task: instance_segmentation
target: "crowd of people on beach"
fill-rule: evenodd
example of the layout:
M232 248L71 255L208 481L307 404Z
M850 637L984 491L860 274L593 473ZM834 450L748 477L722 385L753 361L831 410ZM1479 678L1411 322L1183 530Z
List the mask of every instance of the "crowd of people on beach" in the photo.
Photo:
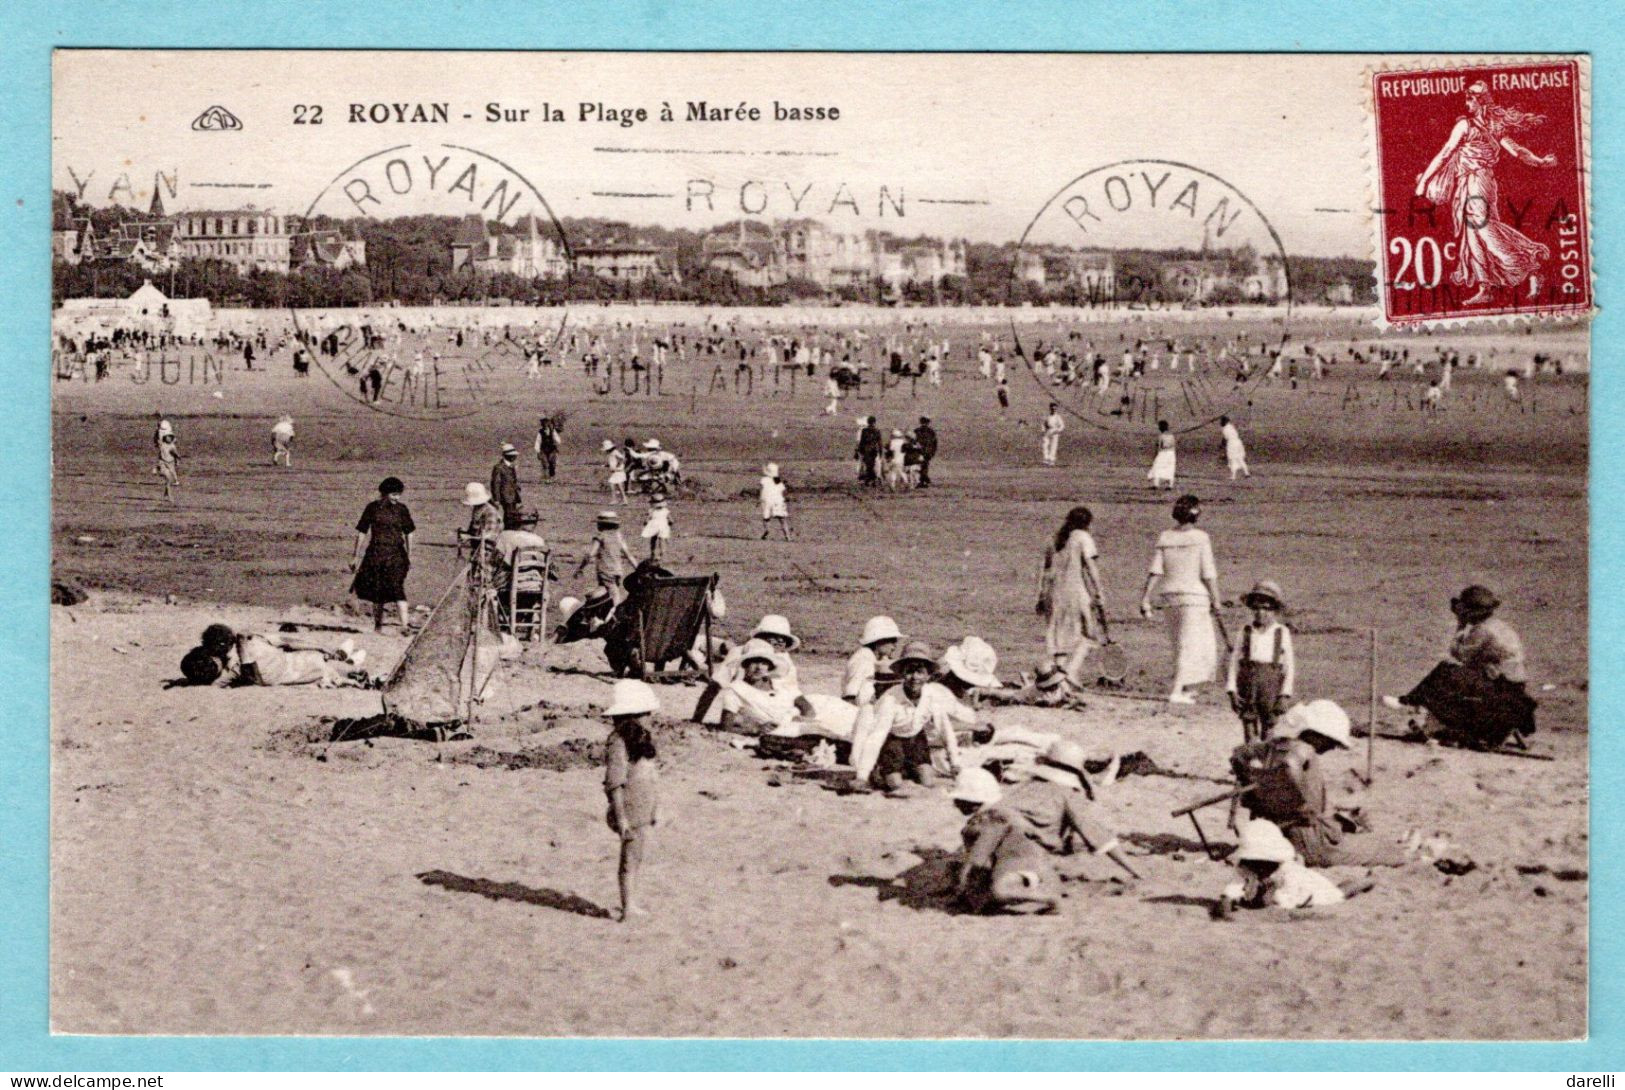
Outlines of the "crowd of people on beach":
M1095 686L1090 667L1111 639L1091 510L1071 509L1044 550L1036 607L1045 624L1046 661L1009 684L999 677L997 651L975 635L941 652L903 634L887 615L869 618L846 665L839 694L805 690L793 655L801 643L785 614L765 615L739 645L709 644L691 661L712 664L693 718L728 733L826 746L822 760L846 764L856 785L901 797L946 785L967 819L959 896L973 910L1033 911L1053 908L1061 895L1052 858L1082 849L1105 856L1132 878L1134 870L1101 813L1121 755L1089 755L1072 739L1008 722L995 726L986 709L1019 706L1082 710ZM1219 680L1242 729L1231 767L1239 789L1229 822L1241 840L1238 879L1217 901L1221 906L1322 905L1369 887L1369 877L1334 883L1315 873L1319 867L1401 865L1407 853L1377 837L1344 839L1370 819L1339 814L1326 793L1323 760L1353 740L1348 715L1330 700L1299 700L1297 656L1284 593L1275 581L1261 579L1242 599L1250 617L1231 634L1224 626L1214 546L1199 523L1201 502L1187 493L1173 504L1173 523L1153 544L1139 607L1143 615L1165 617L1170 657L1169 706L1193 705L1201 688ZM1410 692L1386 701L1411 716L1419 736L1489 750L1535 731L1522 646L1488 589L1472 585L1451 602L1459 627L1448 657ZM622 838L623 918L638 915L637 878L657 818L655 748L648 717L662 710L658 696L640 679L622 679L614 687L606 780L612 827ZM652 510L649 556L636 557L622 534L616 512L599 512L594 537L574 573L592 572L593 593L561 602L561 630L581 611L596 611L601 626L623 599L630 574L661 562L660 533L670 526ZM398 502L399 481L386 480L358 526L356 593L388 600L400 593L412 517ZM465 501L473 512L467 533L505 553L515 531L485 485L471 481ZM771 522L777 493L764 492L764 527ZM508 445L497 464L498 477L518 452ZM778 480L778 466L767 465L763 481Z
M693 660L711 665L695 717L728 734L810 741L806 756L847 766L858 787L902 797L946 787L966 819L955 896L972 911L1046 911L1059 903L1057 858L1082 851L1104 857L1132 880L1137 870L1108 826L1109 793L1124 755L1090 753L1070 738L987 716L992 707L1086 708L1112 640L1091 510L1080 505L1069 510L1043 552L1035 606L1044 624L1045 660L1013 680L1000 679L994 646L974 635L941 651L903 633L887 615L869 618L847 663L839 694L804 691L792 655L800 642L785 614L767 614L739 645L707 644ZM1368 886L1369 878L1330 882L1321 867L1400 865L1407 855L1381 836L1352 834L1370 819L1339 813L1326 792L1325 759L1353 740L1348 715L1328 699L1301 699L1288 602L1278 582L1260 579L1242 599L1250 615L1233 633L1224 626L1216 556L1196 495L1184 494L1150 552L1138 611L1165 619L1170 656L1167 706L1190 706L1203 686L1219 681L1240 725L1230 823L1239 839L1236 880L1216 899L1221 908L1328 905ZM557 356L579 358L586 373L625 353L644 367L702 355L753 367L760 351L771 366L827 370L834 406L871 360L889 373L940 383L953 345L912 326L884 336L855 329L817 336L713 326L703 331L600 330L566 335ZM1534 715L1521 643L1488 588L1470 585L1451 602L1459 626L1447 658L1410 691L1384 701L1433 739L1490 750L1533 733ZM627 543L617 510L600 510L575 576L591 571L590 591L561 602L564 626L578 610L616 610L632 572L665 563L674 531L672 501L684 487L683 461L657 438L601 440L605 488L616 505L647 498L641 558ZM1296 381L1292 356L1241 338L1123 337L1118 369L1076 329L1062 345L1008 349L1052 386L1128 384L1152 371L1234 366L1239 382L1260 365L1270 380ZM610 826L621 838L622 917L639 915L638 879L658 817L654 714L671 713L644 681L624 677L613 686L604 773ZM351 591L370 606L379 630L393 606L403 633L414 629L406 592L416 523L402 498L406 485L387 476L355 525ZM498 570L520 550L547 546L522 498L518 445L502 442L488 478L464 487L471 561ZM928 415L906 431L864 415L853 451L860 485L881 489L929 488L940 441ZM763 463L756 490L762 537L792 541L789 487L777 461ZM542 414L530 446L542 482L557 476L566 418ZM243 676L242 640L217 655L218 633L189 655L197 677ZM975 349L977 378L992 383L1001 406L1008 404L1006 348L986 333ZM1147 482L1172 493L1177 481L1177 435L1160 420ZM153 437L166 500L175 501L180 454L174 425L162 418ZM260 671L260 675L333 683L359 668L348 649L341 660ZM1040 428L1040 463L1058 466L1067 417L1053 400ZM1231 480L1252 475L1239 429L1227 415L1217 423ZM1453 370L1485 362L1443 349L1419 371L1447 390ZM1405 349L1348 346L1349 360L1390 370L1410 364ZM272 465L291 470L294 420L284 413L272 427ZM494 330L439 331L454 346L500 339ZM301 352L335 352L333 333L297 337ZM1305 375L1324 376L1331 361L1305 345ZM362 332L369 345L399 343L403 329ZM302 649L254 647L251 653L272 662ZM555 365L537 339L530 357L536 367Z

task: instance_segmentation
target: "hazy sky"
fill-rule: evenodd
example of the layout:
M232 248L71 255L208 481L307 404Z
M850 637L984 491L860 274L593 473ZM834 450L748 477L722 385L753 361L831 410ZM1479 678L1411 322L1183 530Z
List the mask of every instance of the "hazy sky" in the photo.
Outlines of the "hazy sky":
M509 163L539 188L556 213L697 228L739 216L741 198L763 218L810 214L844 226L998 241L1016 239L1043 203L1080 173L1133 157L1180 160L1220 176L1255 202L1294 254L1371 254L1363 75L1375 58L1352 56L1158 56L261 52L65 51L54 62L53 179L56 188L77 189L93 204L106 204L121 175L129 181L113 198L146 207L157 170L176 180L178 194L162 191L168 209L255 206L300 213L324 185L357 159L400 143L462 143ZM351 123L351 104L446 103L451 124ZM687 104L702 100L714 107L750 104L764 111L762 121L687 122ZM580 102L648 111L650 120L631 126L578 119ZM193 132L192 119L215 104L242 120L241 132ZM836 121L774 121L773 102L839 109ZM487 103L531 111L524 123L487 123ZM295 124L296 106L321 106L321 125ZM889 203L880 219L882 187L905 204L901 219ZM541 123L544 103L564 111L564 122ZM679 120L658 121L661 104L669 103ZM711 190L711 206L690 196Z

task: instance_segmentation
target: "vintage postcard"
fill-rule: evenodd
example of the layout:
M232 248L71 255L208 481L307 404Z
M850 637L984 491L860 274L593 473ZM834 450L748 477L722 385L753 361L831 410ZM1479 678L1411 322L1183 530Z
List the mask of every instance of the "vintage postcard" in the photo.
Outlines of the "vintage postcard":
M56 1034L1039 1039L1574 1040L1588 1035L1587 474L1593 290L1588 59L1545 55L60 51L52 64L51 283L52 496L50 1021Z

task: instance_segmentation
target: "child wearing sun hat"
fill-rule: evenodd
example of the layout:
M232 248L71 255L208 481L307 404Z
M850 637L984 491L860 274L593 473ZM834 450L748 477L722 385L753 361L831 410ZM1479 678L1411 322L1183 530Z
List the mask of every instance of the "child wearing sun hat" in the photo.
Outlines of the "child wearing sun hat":
M1292 844L1278 826L1267 820L1255 818L1244 823L1240 830L1240 843L1235 854L1238 877L1224 888L1217 907L1217 915L1224 918L1235 908L1280 908L1295 909L1335 905L1371 886L1370 880L1356 880L1346 889L1301 863Z
M765 540L770 536L771 523L776 520L786 542L791 540L788 524L786 489L777 464L770 462L764 466L759 483L760 510L763 527L761 538Z
M621 840L618 874L622 921L648 913L635 902L636 884L652 829L658 822L656 749L649 728L650 716L661 709L657 695L647 683L633 678L615 681L604 715L611 720L611 730L605 744L605 768L604 787L607 801L606 822Z
M663 559L666 544L672 537L669 502L665 493L656 491L649 496L650 509L648 517L640 533L641 537L649 542L649 559L657 563Z
M1227 674L1226 689L1232 708L1242 720L1245 742L1255 742L1270 735L1278 718L1291 702L1295 686L1295 658L1291 629L1279 619L1285 605L1280 587L1272 580L1260 580L1242 600L1252 611L1252 617L1237 633L1232 643Z
M614 510L602 510L596 517L596 534L576 570L578 576L591 564L594 568L595 580L599 586L613 595L618 602L622 595L622 581L625 571L624 565L635 566L637 562L621 533L619 516Z

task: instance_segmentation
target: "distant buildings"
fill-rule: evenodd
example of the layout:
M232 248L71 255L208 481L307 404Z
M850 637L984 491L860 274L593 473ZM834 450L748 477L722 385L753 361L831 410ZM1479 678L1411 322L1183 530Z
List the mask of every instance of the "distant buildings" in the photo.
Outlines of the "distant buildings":
M454 272L465 271L480 275L509 274L526 278L562 278L569 269L563 249L551 233L544 233L534 215L527 215L508 232L494 235L485 220L476 214L465 217L451 246L451 267Z
M73 218L65 206L59 205L53 209L52 250L52 260L75 265L86 259L86 253L94 254L93 230L89 218Z
M221 210L191 210L164 217L161 199L155 193L152 208L158 218L122 221L105 237L98 236L90 217L71 218L65 204L58 204L53 214L52 259L70 264L92 261L116 261L134 264L148 272L166 271L181 260L218 260L233 266L240 275L259 270L288 274L292 269L319 266L341 269L366 264L365 242L358 238L347 239L334 229L295 231L296 221L273 212L249 207Z
M1288 283L1284 265L1279 256L1252 257L1250 266L1237 270L1237 259L1230 257L1208 257L1167 261L1160 266L1160 277L1165 297L1193 303L1209 303L1229 298L1249 302L1274 302L1287 298Z
M1108 251L1047 250L1023 250L1018 253L1016 273L1019 278L1038 287L1059 287L1073 289L1092 299L1114 299L1117 288L1115 257Z
M617 282L640 283L656 280L678 281L679 276L674 253L663 247L634 243L587 243L573 247L571 252L576 275L591 275Z
M269 211L247 207L237 209L186 211L176 216L177 256L183 259L223 261L234 266L241 275L256 269L286 274L290 271L292 246L286 218Z
M551 230L544 230L535 216L527 216L500 233L493 232L492 225L477 215L466 216L450 249L451 270L485 276L504 274L530 279L562 279L568 275L593 276L617 282L632 283L679 279L674 253L670 248L633 242L596 242L586 240L567 251Z
M893 292L910 283L937 284L948 276L964 276L967 267L963 240L943 241L928 239L900 241L873 231L843 233L815 220L801 219L767 224L743 222L709 234L702 243L706 266L730 274L741 285L766 288L796 280L810 283L826 290L869 286L881 281Z
M702 240L702 253L706 267L730 276L741 286L764 288L783 282L786 276L780 238L771 228L761 224L748 224L741 219L735 231L712 232Z
M298 233L290 236L290 267L297 268L326 267L341 271L356 266L364 266L366 262L366 242L359 238L346 239L338 230L325 229Z
M909 284L937 285L950 276L964 277L966 270L964 240L947 241L920 240L906 243L884 243L875 247L875 259L878 276L894 293Z

